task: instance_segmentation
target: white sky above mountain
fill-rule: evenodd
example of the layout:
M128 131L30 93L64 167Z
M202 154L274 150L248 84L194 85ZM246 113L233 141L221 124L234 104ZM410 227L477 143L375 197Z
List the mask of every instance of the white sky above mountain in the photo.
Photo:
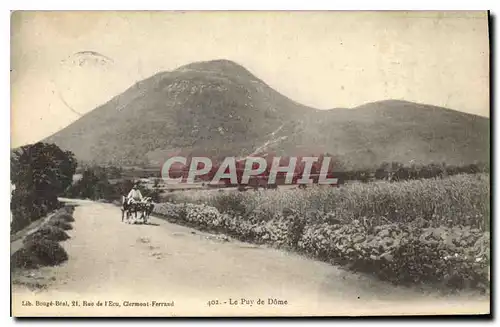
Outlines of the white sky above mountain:
M12 120L11 147L37 141L61 129L138 81L161 71L170 70L191 62L219 59L232 60L242 65L279 92L298 102L315 108L353 107L369 102L387 99L400 99L441 106L489 117L489 50L487 12L452 13L424 12L417 13L333 12L204 12L171 13L149 12L18 12L12 15L11 60L11 104Z

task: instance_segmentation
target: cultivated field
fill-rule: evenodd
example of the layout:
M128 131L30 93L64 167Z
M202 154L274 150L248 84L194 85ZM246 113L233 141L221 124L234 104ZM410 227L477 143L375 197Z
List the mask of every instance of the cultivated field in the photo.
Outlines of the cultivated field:
M265 190L238 192L234 189L212 190L193 190L169 193L167 197L168 202L205 204L215 207L222 212L234 213L252 220L268 220L282 217L284 210L293 210L303 215L316 211L322 212L343 222L351 221L355 219L369 219L371 224L382 224L390 222L399 222L408 223L422 218L432 225L469 225L485 230L489 229L490 203L489 174L477 174L475 175L461 175L443 179L436 179L396 182L351 183L339 188L324 186L314 186L302 191L295 186L281 186L276 190Z
M488 174L460 175L447 178L395 182L355 183L338 188L324 187L312 187L305 190L293 189L264 190L243 192L211 191L187 191L170 194L169 203L157 205L155 212L177 222L219 232L243 240L298 251L328 261L345 264L354 269L374 273L381 278L398 283L428 282L455 288L473 287L486 290L489 286L490 210L490 183Z

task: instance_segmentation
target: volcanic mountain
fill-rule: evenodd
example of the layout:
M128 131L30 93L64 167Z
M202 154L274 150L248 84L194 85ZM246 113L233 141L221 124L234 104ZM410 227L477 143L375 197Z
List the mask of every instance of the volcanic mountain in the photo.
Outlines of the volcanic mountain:
M280 94L240 65L226 59L188 64L172 71L160 73L141 81L43 141L58 144L63 149L72 150L80 161L116 165L160 165L169 154L204 155L215 157L238 156L271 152L281 155L307 155L327 152L349 167L363 167L376 165L384 161L396 161L404 163L414 160L419 163L440 162L459 164L489 161L489 119L444 108L396 100L388 100L366 104L352 109L340 108L320 110L304 106Z

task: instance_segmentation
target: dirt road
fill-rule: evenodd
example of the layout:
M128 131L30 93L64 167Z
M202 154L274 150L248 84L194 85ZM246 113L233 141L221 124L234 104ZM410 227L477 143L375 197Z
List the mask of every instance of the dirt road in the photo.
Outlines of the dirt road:
M61 243L68 253L70 259L62 266L43 268L33 272L25 279L48 285L46 289L34 292L25 285L13 284L13 314L17 316L30 315L123 316L146 315L153 316L280 315L348 315L462 313L489 313L489 298L469 293L451 296L444 296L432 292L398 287L330 265L285 252L235 241L224 242L206 233L169 223L153 217L150 225L133 225L122 223L119 209L113 205L78 200L73 228L69 233L71 239Z

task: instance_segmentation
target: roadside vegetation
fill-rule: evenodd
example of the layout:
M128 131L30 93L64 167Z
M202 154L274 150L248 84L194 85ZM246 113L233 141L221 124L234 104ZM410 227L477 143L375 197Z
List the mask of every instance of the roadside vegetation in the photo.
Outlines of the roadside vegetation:
M64 193L64 196L71 198L75 198L97 200L101 200L109 202L117 201L121 200L121 196L127 195L132 188L134 182L130 179L120 178L122 175L116 175L116 171L120 171L113 167L88 166L83 170L81 179L80 179L67 188ZM153 189L148 189L141 185L139 187L142 195L151 197L156 202L160 202L160 191L157 183ZM111 183L113 179L118 181Z
M14 188L11 194L11 234L15 233L51 212L61 206L57 198L72 182L73 175L76 169L77 163L72 152L66 151L62 151L57 145L38 142L40 143L23 146L15 150L11 154L10 166L11 172L11 184Z
M24 238L22 247L11 256L11 269L32 269L44 266L53 266L58 265L68 260L68 255L64 248L58 243L71 238L64 230L72 229L71 222L75 220L72 216L74 208L63 207L54 213L52 217L48 219L46 223L39 227L35 231Z
M262 244L297 252L358 271L372 273L382 279L398 284L430 284L449 289L473 288L489 291L490 266L490 178L488 165L474 164L459 167L440 164L402 166L397 163L385 163L376 169L336 172L337 177L346 185L335 187L312 185L305 189L280 187L269 190L256 189L248 192L243 186L234 191L201 190L170 192L163 198L168 202L160 203L162 191L157 183L150 189L140 186L143 195L152 197L156 203L154 213L174 222L213 232L224 234L244 241ZM63 151L53 144L36 143L14 150L11 159L11 183L15 185L11 201L11 235L53 212L58 211L33 233L25 237L22 248L11 257L11 264L15 267L31 268L46 265L58 265L69 258L59 243L71 237L65 232L72 229L74 206L63 207L57 200L58 196L115 202L132 189L132 181L123 177L120 168L91 166L84 167L80 180L73 181L77 163L72 153Z
M478 288L484 290L489 289L490 245L490 174L462 174L452 177L393 182L356 183L337 188L315 186L304 190L273 190L250 192L183 192L174 203L165 203L155 206L155 213L175 222L229 235L240 240L269 245L303 253L325 261L344 265L354 270L372 273L385 280L400 284L428 283L447 288Z

